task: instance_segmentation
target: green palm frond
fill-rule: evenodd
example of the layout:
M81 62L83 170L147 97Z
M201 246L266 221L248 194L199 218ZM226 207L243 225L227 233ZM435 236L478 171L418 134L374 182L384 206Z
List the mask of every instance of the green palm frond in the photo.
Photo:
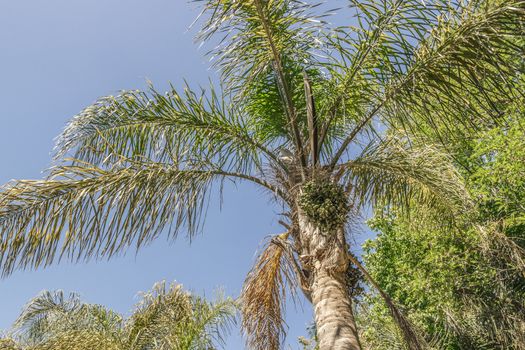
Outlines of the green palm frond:
M74 328L73 324L73 320L69 319L70 316L78 312L82 307L79 296L73 293L66 296L63 291L56 291L54 292L44 291L25 305L24 310L15 322L14 326L16 333L30 343L37 344L44 341L50 336L61 330L66 329L70 327Z
M112 164L127 159L141 160L145 159L177 165L199 162L203 160L219 161L230 170L247 173L256 170L260 171L263 160L280 163L270 147L274 146L259 138L241 111L218 96L212 88L208 94L203 91L200 95L187 87L182 95L173 88L164 95L159 93L152 88L149 93L137 91L124 91L120 95L102 98L73 118L57 141L56 150L59 159L72 150L74 158L94 164Z
M435 128L437 124L459 125L467 130L477 129L480 125L497 122L503 117L505 109L520 94L512 79L523 72L523 46L520 42L525 32L525 2L521 0L503 1L450 2L434 15L425 11L426 3L410 5L422 14L410 19L414 21L434 18L436 25L429 31L426 22L416 32L426 32L424 37L400 30L396 35L388 35L385 41L387 48L376 59L381 63L370 72L370 77L381 89L375 91L365 113L345 138L332 160L332 166L343 156L357 135L376 117L381 117L385 122L407 130ZM364 3L371 5L376 2L372 0ZM441 132L458 132L459 129Z
M120 341L107 335L86 330L72 330L61 334L60 334L46 342L37 345L28 349L29 350L91 350L95 349L114 350L127 350Z
M192 320L191 324L186 326L183 336L190 349L203 350L207 350L214 346L220 346L225 347L225 336L229 334L232 326L235 322L235 317L237 309L236 303L231 299L219 294L215 301L210 303L201 298L194 296L192 300Z
M352 191L359 205L371 204L376 208L392 205L402 210L412 208L414 202L427 208L432 208L450 216L459 210L471 208L472 203L461 176L455 167L450 157L431 145L411 146L399 139L391 138L390 140L371 144L365 148L361 155L341 166L341 175L345 177L348 188Z
M156 284L151 291L142 294L141 300L135 309L127 324L127 336L130 349L139 349L151 347L156 344L165 342L171 338L172 342L177 341L184 331L182 325L187 324L191 318L192 309L191 298L190 294L183 290L180 285L173 285L168 288L164 282ZM174 348L178 348L178 342Z
M108 349L119 348L116 344L120 344L121 338L121 328L123 324L123 320L121 316L99 305L93 305L82 303L78 295L73 293L67 296L61 291L50 292L44 291L28 303L14 325L15 333L25 344L30 349L69 349L68 343L76 339L78 349L88 349L98 342L112 344Z
M227 0L195 0L199 2L204 2L203 14L208 17L199 36L200 40L208 40L213 36L218 34L224 36L218 46L211 51L216 66L220 71L225 82L229 83L229 88L234 90L246 87L245 83L267 78L273 71L277 76L278 84L287 86L290 82L289 69L291 65L308 66L316 62L312 51L319 47L318 31L323 30L320 20L324 15L316 15L312 12L318 5L295 0L278 0L274 1L258 0L237 1ZM289 102L290 95L286 96L292 90L284 91L286 86L280 86L285 94L282 98L285 105ZM291 85L286 88L292 89Z
M163 228L167 228L169 237L173 237L183 228L191 235L198 232L207 199L214 183L222 181L227 178L238 178L244 176L225 172L220 169L180 170L175 167L157 163L142 163L103 169L88 165L60 167L54 170L50 179L38 181L18 181L4 187L0 194L0 264L5 275L18 268L45 266L64 257L73 260L85 259L95 256L109 257L124 251L134 244L138 248L157 237Z
M50 292L43 292L28 303L14 326L13 333L15 338L0 339L0 350L89 350L96 349L119 350L202 350L216 349L225 345L224 338L230 331L231 326L235 321L237 306L235 301L220 294L215 301L209 301L185 291L180 285L174 284L167 286L165 282L155 284L151 291L142 294L141 300L129 318L125 319L120 315L103 306L83 303L76 294L65 295L62 291Z
M208 17L199 38L206 40L218 33L223 35L221 42L211 53L216 60L215 66L221 71L222 79L227 89L237 95L239 102L247 105L256 124L263 125L268 132L269 126L275 131L270 135L282 137L294 145L297 157L301 164L306 165L305 153L302 137L302 130L306 123L306 118L298 112L305 108L302 73L306 69L313 76L319 65L315 53L321 45L319 32L323 31L320 19L325 15L314 15L313 11L318 5L295 0L284 0L270 1L262 0L236 1L226 0L212 1L206 0L203 13Z
M348 127L354 127L366 113L369 106L381 95L383 88L381 81L391 68L392 64L400 65L398 55L402 59L406 52L414 49L412 44L424 39L425 30L437 21L436 17L443 8L439 1L425 2L424 7L420 0L398 0L372 1L350 1L350 6L354 13L358 26L346 26L337 28L327 39L328 45L336 54L330 57L333 62L325 67L331 73L327 88L331 91L328 99L322 106L321 114L326 118L320 142L329 141L332 134L341 137L349 132ZM367 120L361 127L369 124Z
M286 305L286 296L289 291L293 294L296 286L295 271L283 246L270 240L257 259L256 263L245 280L241 296L242 329L247 339L247 345L253 350L279 350L285 336L284 319L284 313Z
M393 73L396 77L389 86L385 102L389 114L394 115L406 124L413 124L417 121L411 118L414 114L427 125L433 126L436 119L443 123L464 125L476 129L478 123L488 121L496 122L506 113L506 106L519 96L520 92L514 84L512 80L524 72L522 62L523 46L518 44L525 33L525 2L520 0L502 2L496 1L474 2L452 14L448 20L441 20L428 37L418 47L405 72L397 70Z
M236 310L235 302L229 298L219 297L215 302L209 302L197 296L191 294L183 290L182 286L173 284L168 287L163 281L155 285L151 291L143 294L142 299L127 324L128 348L137 350L153 348L158 349L183 350L205 350L224 345L224 340L223 336L229 333L229 327L234 322Z

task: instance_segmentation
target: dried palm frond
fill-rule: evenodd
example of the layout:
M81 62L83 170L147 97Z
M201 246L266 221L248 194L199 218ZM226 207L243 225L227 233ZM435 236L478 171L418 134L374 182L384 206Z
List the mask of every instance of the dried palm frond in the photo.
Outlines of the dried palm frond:
M296 285L293 267L286 253L284 246L277 244L270 240L259 256L255 265L247 276L242 292L241 297L242 330L246 337L248 346L255 350L279 350L285 335L284 316L286 297L289 291L294 297L294 290Z

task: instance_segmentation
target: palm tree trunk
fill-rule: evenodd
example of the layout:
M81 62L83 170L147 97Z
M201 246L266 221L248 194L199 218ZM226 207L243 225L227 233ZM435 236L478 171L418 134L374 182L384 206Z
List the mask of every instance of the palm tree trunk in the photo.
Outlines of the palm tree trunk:
M301 258L303 265L310 273L310 288L315 317L319 346L319 350L361 350L361 347L352 308L352 301L346 280L348 269L347 247L343 228L330 232L322 232L303 215L299 214L299 224L301 231L301 240L303 251Z
M323 269L314 272L312 290L312 300L314 309L318 340L320 350L360 350L361 348L352 309L352 302L345 284L344 276L336 276Z

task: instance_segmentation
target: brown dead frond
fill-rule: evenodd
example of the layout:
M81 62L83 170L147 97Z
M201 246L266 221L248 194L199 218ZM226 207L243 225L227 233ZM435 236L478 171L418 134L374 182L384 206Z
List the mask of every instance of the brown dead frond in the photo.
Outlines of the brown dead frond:
M266 244L255 265L246 278L241 297L242 329L247 341L249 348L256 350L278 350L285 337L285 325L283 317L286 299L289 291L294 298L296 285L293 267L283 245L276 244L275 240L270 240Z

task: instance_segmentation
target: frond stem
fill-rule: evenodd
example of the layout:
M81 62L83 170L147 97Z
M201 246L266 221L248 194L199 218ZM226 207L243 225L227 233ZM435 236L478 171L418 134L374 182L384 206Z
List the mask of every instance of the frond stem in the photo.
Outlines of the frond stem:
M343 89L343 93L339 95L334 104L330 110L330 116L322 131L320 138L319 145L319 149L323 144L331 124L335 118L337 113L337 109L342 101L343 97L352 81L357 73L361 68L363 64L377 42L383 32L394 17L394 15L403 2L400 0L395 3L394 7L390 10L390 14L387 18L383 24L382 24L375 30L373 35L374 39L367 47L365 51L359 58L359 60L350 74L347 78L347 81Z
M296 113L288 84L284 72L280 55L274 43L272 33L266 21L266 18L260 0L254 0L259 18L264 29L274 61L274 69L278 76L278 80L282 88L287 110L288 121L291 125L293 138L296 146L298 155L301 165L301 173L303 178L305 178L305 170L307 166L301 137L299 129L297 125L296 117Z

